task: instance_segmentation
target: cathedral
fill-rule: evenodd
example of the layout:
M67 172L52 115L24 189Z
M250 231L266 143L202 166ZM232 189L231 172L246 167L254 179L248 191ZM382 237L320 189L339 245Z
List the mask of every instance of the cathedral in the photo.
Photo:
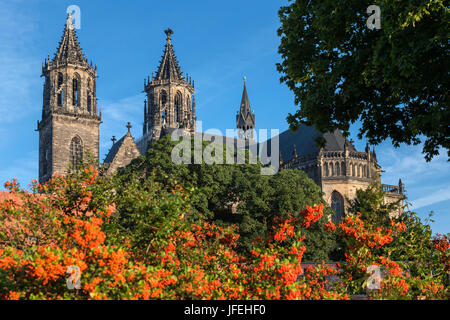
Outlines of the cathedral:
M76 167L89 152L95 160L99 160L99 127L102 119L97 107L96 90L97 66L87 59L82 52L69 13L62 38L56 53L51 61L49 56L42 65L42 75L44 79L42 117L36 126L39 133L39 181L44 182L56 174L64 174L69 167ZM334 210L336 222L344 216L347 200L355 197L357 189L365 189L376 179L380 182L381 168L377 161L375 150L370 150L368 144L364 151L360 151L337 130L332 133L321 134L312 127L302 126L298 131L292 132L288 130L278 135L280 151L280 169L301 169L324 191L324 198ZM195 83L187 74L183 75L173 49L172 38L173 30L165 30L166 42L162 59L156 73L144 80L144 90L146 97L144 104L142 137L135 139L130 133L131 123L127 124L128 132L120 139L112 138L113 144L102 164L107 175L112 175L121 167L125 167L135 158L145 153L152 142L181 128L186 134L193 135L196 131ZM245 81L242 96L236 119L236 127L238 131L238 139L253 141L255 126L255 114L251 108ZM385 201L389 203L403 198L403 186L400 179L398 185L381 185L386 192ZM318 136L326 140L325 147L319 149L314 141ZM258 144L258 149L270 149L272 139Z

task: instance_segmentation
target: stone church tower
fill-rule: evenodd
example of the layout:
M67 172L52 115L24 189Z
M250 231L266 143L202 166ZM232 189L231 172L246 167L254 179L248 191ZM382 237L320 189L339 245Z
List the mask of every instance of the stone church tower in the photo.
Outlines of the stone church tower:
M242 96L241 101L240 109L236 117L236 123L238 131L238 135L240 139L254 139L255 119L255 115L252 111L250 105L245 82L245 76L244 78L244 87Z
M144 117L143 136L149 135L149 142L159 139L163 135L170 133L178 128L183 129L189 134L195 133L195 123L196 119L195 112L194 83L188 76L184 77L181 71L172 46L172 42L171 37L173 32L170 28L164 31L167 38L164 53L155 77L152 75L151 79L144 80L144 91L147 96L144 108Z
M63 35L57 51L52 61L46 59L42 67L42 75L45 79L43 94L42 120L38 121L39 141L39 181L44 182L54 175L66 173L69 166L76 167L89 152L95 161L99 158L99 127L102 117L97 115L96 85L95 80L97 76L97 67L92 65L83 54L79 45L72 21L72 17L69 13Z

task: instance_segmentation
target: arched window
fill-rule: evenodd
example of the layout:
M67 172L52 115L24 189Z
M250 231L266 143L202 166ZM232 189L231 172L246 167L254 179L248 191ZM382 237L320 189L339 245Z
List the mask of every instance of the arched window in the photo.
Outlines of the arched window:
M333 219L332 217L333 222L337 223L341 222L341 221L344 216L344 199L342 195L338 192L334 190L331 196L331 208L332 208L334 212Z
M328 177L329 176L329 172L328 163L325 163L325 176Z
M80 106L80 95L81 79L79 75L77 74L75 74L73 79L73 83L72 90L73 88L72 102L73 106L81 107Z
M339 162L336 162L335 166L336 170L336 175L339 176L341 175L340 169L340 165Z
M91 113L92 107L91 103L92 105L91 87L91 81L92 80L88 79L87 86L86 94L87 100L87 111Z
M81 139L77 136L75 136L71 141L70 148L70 152L72 168L74 169L78 168L81 164L83 157L83 148Z
M177 122L181 122L183 120L182 117L182 94L178 91L175 96L175 119Z
M162 110L165 106L167 102L167 94L165 90L161 90L160 95L160 106Z
M64 81L63 79L63 75L62 73L58 73L58 86L57 84L58 91L57 102L58 106L62 106L63 104L63 90L62 86Z
M361 165L357 165L357 176L360 177L361 177Z
M333 163L331 161L330 163L330 175L333 176L335 175Z
M355 168L355 164L353 164L351 165L352 169L352 176L355 177L356 175Z
M346 176L346 171L345 164L342 160L341 165L341 174L344 176Z

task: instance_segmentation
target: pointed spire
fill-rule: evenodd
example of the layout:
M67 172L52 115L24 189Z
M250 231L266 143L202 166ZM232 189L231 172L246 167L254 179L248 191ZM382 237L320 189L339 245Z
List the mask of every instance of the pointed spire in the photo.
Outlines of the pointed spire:
M177 60L172 46L171 39L173 32L169 27L165 32L167 37L166 40L166 44L165 49L160 65L156 74L156 80L170 79L175 80L184 80Z
M365 152L368 153L370 152L369 143L366 143L366 145Z
M80 64L82 65L86 63L85 58L79 45L76 33L74 27L72 23L72 17L70 12L67 17L66 23L64 31L63 36L53 60L53 62L63 63L67 63Z
M246 87L246 78L244 75L244 86L242 95L241 102L240 110L243 115L248 115L246 114L251 113L249 100Z

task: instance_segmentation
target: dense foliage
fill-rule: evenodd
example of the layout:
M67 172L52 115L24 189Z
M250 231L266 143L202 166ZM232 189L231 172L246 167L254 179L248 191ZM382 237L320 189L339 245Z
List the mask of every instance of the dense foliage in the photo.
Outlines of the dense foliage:
M306 243L307 231L318 223L324 216L324 204L308 206L290 215L275 217L263 238L253 243L248 255L243 255L236 251L239 225L220 226L200 218L194 220L187 218L192 211L191 203L192 191L188 192L180 185L169 191L161 184L150 180L144 184L133 182L119 192L111 181L99 178L97 170L91 167L62 177L57 176L44 185L34 183L32 193L22 190L14 181L5 183L10 199L0 202L0 298L5 299L348 299L352 294L363 293L371 276L367 271L378 265L387 271L378 286L368 293L373 298L448 299L447 283L440 272L449 272L449 238L444 236L426 240L424 232L419 234L428 250L423 255L433 273L421 268L422 258L414 260L414 251L423 249L413 246L389 255L388 246L396 241L402 244L412 239L413 234L405 234L408 228L423 228L417 223L406 218L389 220L389 226L378 226L362 220L360 214L350 215L338 226L329 221L323 225L323 231L340 237L345 244L345 261L337 265L319 263L305 267L301 264L305 254L309 249ZM393 260L403 253L411 258L409 268L405 268Z
M350 124L360 120L362 124L359 134L360 139L364 134L372 145L389 138L395 147L402 143L419 144L424 137L423 151L427 160L438 154L441 146L450 154L449 124L450 116L450 83L449 79L450 69L449 55L450 15L447 0L399 0L395 1L379 0L368 2L356 0L332 0L316 1L296 0L281 8L279 12L281 23L279 34L282 40L278 50L284 60L276 67L282 74L282 79L294 93L300 110L288 116L290 127L295 128L302 124L313 125L322 132L333 131L337 128L348 134ZM381 18L381 29L371 29L367 28L367 21L374 12L366 13L369 5L379 5Z
M284 170L273 176L261 175L261 164L195 164L192 158L192 164L174 164L171 158L172 149L178 143L167 136L153 144L146 155L136 159L126 168L118 173L114 181L115 188L120 195L135 192L137 186L142 186L145 194L154 193L158 188L169 192L182 184L185 193L189 195L190 210L187 218L194 222L201 217L206 221L223 226L239 225L238 253L248 253L252 246L252 242L263 237L273 226L274 217L287 217L289 213L295 216L308 205L312 206L324 203L320 188L301 170ZM325 232L323 226L333 211L327 206L324 211L325 215L316 225L303 229L308 249L304 258L309 261L322 261L342 257L336 237ZM154 213L145 209L139 217L136 213L142 208L136 208L137 204L120 197L116 203L121 212L126 212L121 219L134 219L138 225L142 220L153 221ZM194 157L194 144L191 143L191 156ZM204 143L202 153L208 143ZM132 213L133 217L128 216L128 212Z

